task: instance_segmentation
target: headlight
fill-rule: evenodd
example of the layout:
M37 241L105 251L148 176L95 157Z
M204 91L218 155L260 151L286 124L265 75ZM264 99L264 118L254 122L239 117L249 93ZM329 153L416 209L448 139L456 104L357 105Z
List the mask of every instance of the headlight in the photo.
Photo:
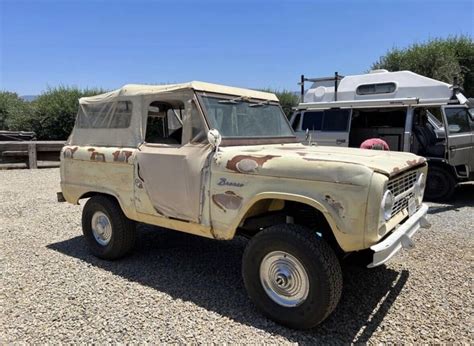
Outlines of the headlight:
M394 202L393 195L390 190L387 190L384 194L382 199L381 208L383 216L386 221L390 219L392 215L393 205L394 207Z
M423 198L424 191L425 187L425 177L423 173L420 173L414 185L414 196L415 198L417 203L419 204L422 202Z

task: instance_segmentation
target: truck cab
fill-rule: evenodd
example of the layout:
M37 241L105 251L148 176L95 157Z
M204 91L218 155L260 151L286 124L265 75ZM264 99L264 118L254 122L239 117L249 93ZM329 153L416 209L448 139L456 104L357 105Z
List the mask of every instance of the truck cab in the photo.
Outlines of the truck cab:
M457 183L474 179L474 121L473 110L470 104L457 87L407 71L391 72L384 70L377 70L367 74L342 77L337 74L333 77L323 78L302 78L303 93L301 102L296 109L290 121L295 132L300 140L304 141L310 138L312 142L322 146L359 147L366 139L377 138L383 139L392 151L401 151L410 152L426 157L429 163L429 176L427 184L426 197L433 200L450 199ZM312 82L311 88L304 91L304 81Z

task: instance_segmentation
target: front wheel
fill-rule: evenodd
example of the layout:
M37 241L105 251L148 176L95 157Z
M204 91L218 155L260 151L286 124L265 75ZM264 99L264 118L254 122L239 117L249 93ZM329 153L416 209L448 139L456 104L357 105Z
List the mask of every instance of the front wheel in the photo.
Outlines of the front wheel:
M427 200L435 201L439 201L448 200L452 197L456 186L456 181L451 172L444 168L437 166L432 165L428 167L428 172L426 186L425 196Z
M254 236L250 241L244 253L242 270L245 287L251 299L260 310L270 318L281 324L298 329L308 329L316 326L324 320L336 307L341 295L342 287L342 275L340 266L336 256L327 243L315 233L302 226L291 224L283 224L268 228Z
M101 195L90 198L84 206L82 217L82 226L84 235L91 251L94 255L100 258L112 260L122 257L130 251L134 247L136 230L134 222L126 217L117 201L110 197Z

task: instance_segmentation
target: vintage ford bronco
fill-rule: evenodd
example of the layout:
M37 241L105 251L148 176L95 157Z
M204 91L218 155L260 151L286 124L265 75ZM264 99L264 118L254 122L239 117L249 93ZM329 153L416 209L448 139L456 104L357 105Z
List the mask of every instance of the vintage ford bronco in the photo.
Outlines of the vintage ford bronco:
M341 295L342 283L340 260L348 254L366 252L371 254L370 268L384 263L402 248L412 248L412 236L421 227L430 226L425 218L428 207L422 203L427 169L425 159L410 153L388 152L347 148L310 146L299 143L274 94L199 82L170 85L127 85L118 90L93 97L81 98L75 126L61 155L61 190L57 198L76 204L82 199L89 198L83 209L82 224L84 236L93 254L104 259L117 259L132 250L135 237L135 221L220 240L228 240L239 234L250 239L243 257L242 271L244 283L251 299L268 316L279 323L296 328L311 328L323 321L335 308Z

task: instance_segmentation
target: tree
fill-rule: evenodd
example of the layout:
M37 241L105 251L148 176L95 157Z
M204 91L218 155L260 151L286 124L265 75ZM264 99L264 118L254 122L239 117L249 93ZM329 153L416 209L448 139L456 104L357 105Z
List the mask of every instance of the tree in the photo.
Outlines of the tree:
M15 93L4 91L0 93L0 130L16 130L16 120L26 116L31 115L32 110L30 104L22 99Z
M33 102L35 110L34 115L34 120L32 123L33 131L35 131L38 139L61 140L67 139L73 128L79 105L78 100L82 97L95 95L104 92L99 89L80 89L72 87L59 87L55 88L51 88L42 94Z
M376 62L372 65L371 69L386 69L390 71L408 70L425 76L452 84L454 83L454 78L457 78L458 82L464 89L463 94L468 97L474 97L474 42L472 38L468 36L454 36L446 39L436 38L423 43L417 43L403 49L395 48L390 50Z
M277 97L285 114L289 118L293 112L293 107L297 106L299 102L299 96L293 92L286 90L279 91L268 88L269 89L262 89L262 91L276 94Z

